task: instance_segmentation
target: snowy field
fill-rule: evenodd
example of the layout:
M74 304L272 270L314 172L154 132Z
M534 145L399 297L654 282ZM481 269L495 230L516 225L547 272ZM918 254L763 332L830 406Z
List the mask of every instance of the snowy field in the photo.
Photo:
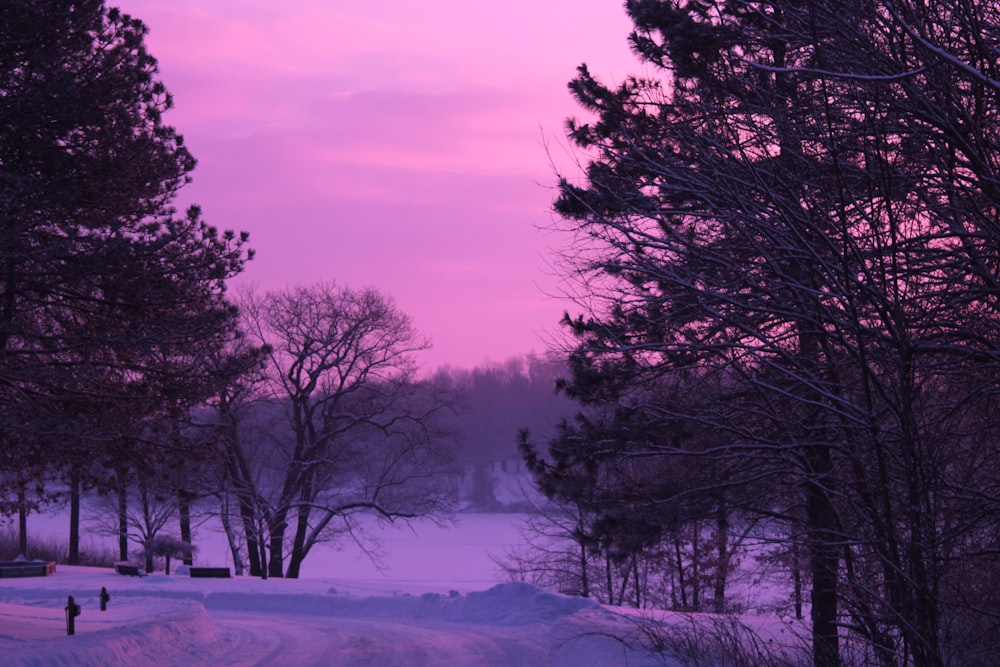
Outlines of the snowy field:
M645 666L704 664L665 658L643 647L648 641L641 629L651 627L648 618L627 610L607 608L588 600L562 596L524 584L500 583L490 555L517 539L518 515L463 515L456 526L442 529L426 523L410 530L381 530L384 569L380 571L352 548L316 552L304 579L192 579L182 574L155 574L139 579L121 576L106 568L60 566L53 577L0 580L0 664L14 666L112 665L411 666ZM750 620L766 641L794 644L794 639L780 623ZM74 637L67 637L64 608L69 594L82 606ZM655 625L691 627L692 617L658 613ZM224 551L212 555L209 550L198 555L201 565L223 565ZM99 611L99 593L103 586L111 596L107 611ZM704 627L712 626L712 618L704 617Z

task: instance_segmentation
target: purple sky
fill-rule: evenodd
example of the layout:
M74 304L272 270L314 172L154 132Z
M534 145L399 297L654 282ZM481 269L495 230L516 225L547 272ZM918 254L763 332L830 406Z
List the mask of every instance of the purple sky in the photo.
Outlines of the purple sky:
M630 25L619 0L509 0L504 3L451 0L107 0L150 26L148 45L176 102L166 119L182 133L200 164L179 203L200 203L210 225L249 231L257 256L240 280L268 288L332 280L357 287L372 285L391 295L435 346L420 358L423 365L469 366L531 352L543 352L567 303L549 296L560 289L545 262L561 239L538 229L551 223L555 162L565 169L571 165L562 122L579 111L565 87L582 61L606 81L618 81L639 69L626 44Z

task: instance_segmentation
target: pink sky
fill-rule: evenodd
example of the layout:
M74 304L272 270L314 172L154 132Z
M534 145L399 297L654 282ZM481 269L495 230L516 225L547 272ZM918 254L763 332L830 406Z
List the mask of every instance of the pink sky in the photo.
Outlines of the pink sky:
M148 45L176 102L166 119L182 133L200 164L179 203L200 203L210 225L249 231L257 256L237 282L254 282L264 289L331 280L356 287L371 285L392 296L435 347L419 359L427 367L449 364L468 367L531 352L544 352L568 303L550 296L560 290L546 263L562 240L538 229L551 223L555 160L564 169L571 164L563 130L564 118L580 113L565 87L582 61L604 80L619 81L639 68L625 41L630 25L619 0L509 0L504 3L449 0L107 0L150 26Z

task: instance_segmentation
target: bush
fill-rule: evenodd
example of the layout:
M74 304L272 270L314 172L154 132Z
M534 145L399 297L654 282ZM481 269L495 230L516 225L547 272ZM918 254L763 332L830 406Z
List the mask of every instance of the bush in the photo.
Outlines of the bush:
M149 559L162 556L165 560L165 573L170 574L170 559L175 558L180 559L196 551L196 547L175 537L167 535L153 537L144 542L144 555Z
M811 663L806 645L795 639L790 646L763 640L758 634L734 616L682 616L672 616L667 620L650 617L631 617L636 629L633 638L623 639L626 643L637 643L660 656L664 664L681 667L759 667L764 664L773 667L801 667Z

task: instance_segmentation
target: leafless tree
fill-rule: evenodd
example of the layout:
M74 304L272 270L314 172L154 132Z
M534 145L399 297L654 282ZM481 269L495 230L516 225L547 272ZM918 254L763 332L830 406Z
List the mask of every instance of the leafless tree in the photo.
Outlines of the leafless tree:
M248 333L259 344L267 346L269 410L281 412L282 420L251 446L244 437L229 442L233 483L245 489L241 509L267 525L267 575L297 577L306 556L317 543L339 532L358 530L354 515L370 512L387 521L437 514L448 508L454 493L446 477L449 449L446 439L436 429L436 418L449 404L431 384L416 382L412 354L428 345L389 298L372 289L354 290L329 284L317 285L264 293L249 290L241 301Z

